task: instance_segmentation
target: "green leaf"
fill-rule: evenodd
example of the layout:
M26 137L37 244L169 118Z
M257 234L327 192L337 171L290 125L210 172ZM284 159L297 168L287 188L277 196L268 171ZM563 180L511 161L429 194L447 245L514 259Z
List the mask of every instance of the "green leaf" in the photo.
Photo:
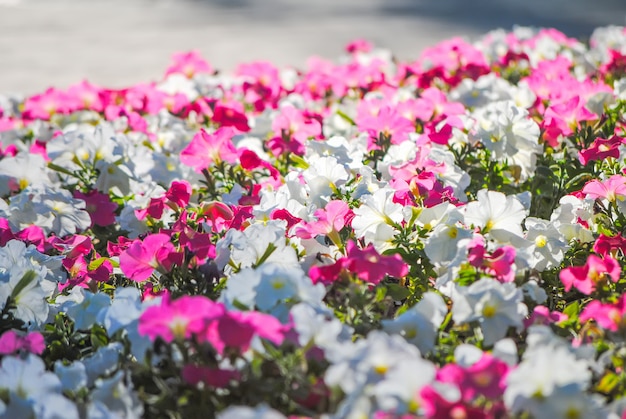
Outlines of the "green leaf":
M354 126L356 126L356 124L354 120L347 115L347 114L340 110L337 110L337 115L349 123Z
M580 306L578 301L574 301L566 306L566 307L563 311L563 313L567 315L570 318L577 317L580 311Z
M14 289L12 291L11 295L11 299L16 300L20 293L38 276L34 270L28 270L22 277L18 282Z
M620 380L619 376L612 372L608 372L608 373L604 375L598 384L597 383L596 389L599 393L610 394L616 387L619 384Z
M90 262L88 266L88 270L91 271L98 269L105 261L106 261L110 259L106 257L101 257L99 258L94 260Z
M48 163L48 168L49 168L55 171L65 174L69 176L75 177L74 173L64 168L53 163Z
M410 290L398 284L391 283L386 285L387 289L387 295L388 295L395 300L398 301L402 300L410 296Z
M96 348L106 346L109 340L108 336L104 328L96 324L91 330L90 337L91 345Z

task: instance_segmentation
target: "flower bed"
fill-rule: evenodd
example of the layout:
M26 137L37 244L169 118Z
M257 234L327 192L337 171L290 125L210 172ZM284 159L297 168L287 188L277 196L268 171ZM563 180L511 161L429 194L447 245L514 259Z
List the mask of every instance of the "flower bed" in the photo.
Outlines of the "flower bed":
M196 53L177 54L162 80L115 91L84 83L20 99L0 97L0 410L1 417L163 417L280 418L286 416L349 418L491 418L514 417L559 418L623 417L626 389L626 282L624 278L626 239L626 30L612 26L596 30L587 46L554 30L493 31L473 44L454 38L425 51L417 61L405 63L361 40L351 43L338 64L313 57L305 70L279 69L264 61L241 65L232 75L221 75Z

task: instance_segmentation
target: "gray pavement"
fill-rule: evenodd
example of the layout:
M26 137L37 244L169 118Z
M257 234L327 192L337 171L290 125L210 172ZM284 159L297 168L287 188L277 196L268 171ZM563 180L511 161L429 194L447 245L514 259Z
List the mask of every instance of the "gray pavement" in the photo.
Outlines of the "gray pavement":
M339 55L345 43L358 37L370 39L379 46L392 49L397 56L404 59L416 58L422 49L444 39L459 35L472 39L492 29L500 28L511 29L514 24L557 28L572 36L588 37L594 27L608 24L626 25L626 0L308 0L100 0L0 0L0 93L34 93L51 86L66 87L85 78L95 83L111 87L123 87L133 83L157 79L161 76L173 52L197 49L218 69L229 71L238 63L261 59L269 60L279 65L303 66L307 57L317 55L333 59Z

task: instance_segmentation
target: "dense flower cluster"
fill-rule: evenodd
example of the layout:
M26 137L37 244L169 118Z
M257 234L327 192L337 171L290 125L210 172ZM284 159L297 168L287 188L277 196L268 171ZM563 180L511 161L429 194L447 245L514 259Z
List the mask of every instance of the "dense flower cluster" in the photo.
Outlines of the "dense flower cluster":
M456 38L426 50L415 62L403 62L361 40L350 43L338 64L312 57L306 70L280 69L267 62L243 63L232 75L221 74L195 52L177 54L162 80L114 91L85 82L24 98L0 96L0 417L91 418L116 417L327 418L621 418L626 408L626 34L625 28L597 28L586 45L557 31L524 28L492 32L473 43Z

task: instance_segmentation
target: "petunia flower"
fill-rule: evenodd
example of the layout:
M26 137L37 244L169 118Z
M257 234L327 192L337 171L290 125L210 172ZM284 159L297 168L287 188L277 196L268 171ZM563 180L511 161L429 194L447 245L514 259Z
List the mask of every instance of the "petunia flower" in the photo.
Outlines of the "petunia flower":
M213 133L209 133L203 129L194 136L192 140L180 153L180 159L182 163L193 168L198 173L211 165L221 161L232 163L236 162L238 157L236 149L232 141L233 136L238 132L233 127L223 127L218 129Z
M170 241L170 236L160 233L147 236L143 241L136 240L123 252L119 255L120 264L120 268L125 275L132 280L140 282L149 278L156 269L162 268L168 270L173 263L177 261L177 252L174 246Z
M590 295L597 287L606 281L616 282L620 279L621 269L619 264L616 260L609 256L601 258L592 254L588 256L587 261L584 266L574 266L563 269L558 276L565 287L565 291L569 291L573 287L586 295Z
M199 334L205 331L209 322L223 315L224 311L224 306L202 296L183 296L173 301L164 295L160 305L149 306L140 316L138 330L141 335L148 336L152 341L158 337L169 343L175 339L188 339L194 334Z
M605 304L597 300L591 301L584 309L579 318L582 323L593 319L603 328L615 332L626 329L626 294L622 294L617 302Z

